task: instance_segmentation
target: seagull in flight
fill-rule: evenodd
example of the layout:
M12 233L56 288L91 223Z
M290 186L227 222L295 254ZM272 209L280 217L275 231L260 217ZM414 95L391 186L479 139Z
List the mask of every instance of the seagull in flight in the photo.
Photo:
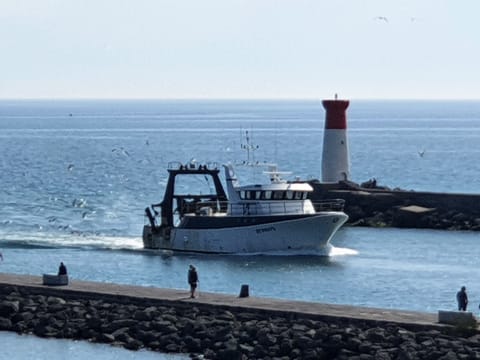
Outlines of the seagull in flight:
M418 151L419 156L422 157L425 155L426 150L424 148L422 151Z
M388 23L389 22L387 17L383 16L378 16L374 18L375 20L384 21L386 23Z
M130 155L127 150L126 151L124 147L119 147L121 148L114 148L112 149L112 153L116 153L120 155L129 156L130 156Z

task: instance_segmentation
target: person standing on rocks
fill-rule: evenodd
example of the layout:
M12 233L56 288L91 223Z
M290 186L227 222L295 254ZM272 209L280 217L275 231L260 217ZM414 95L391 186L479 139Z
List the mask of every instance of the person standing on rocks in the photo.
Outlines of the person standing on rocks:
M466 287L464 286L462 286L460 290L461 291L458 291L456 296L458 305L458 310L461 311L466 311L468 303L468 297L466 291Z
M192 265L189 266L188 277L188 282L190 286L190 296L191 298L195 298L195 291L197 287L198 281L199 283L198 274L195 267Z

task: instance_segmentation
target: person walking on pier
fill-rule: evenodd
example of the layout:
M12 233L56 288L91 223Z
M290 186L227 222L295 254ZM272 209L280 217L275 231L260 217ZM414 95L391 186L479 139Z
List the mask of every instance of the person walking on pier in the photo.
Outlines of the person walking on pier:
M466 311L468 303L468 297L466 291L466 287L464 286L462 286L460 290L461 291L458 291L456 296L458 305L458 310L461 311Z
M190 296L191 298L195 298L195 291L197 287L198 281L199 283L198 274L195 267L192 265L189 266L188 277L188 282L190 286Z

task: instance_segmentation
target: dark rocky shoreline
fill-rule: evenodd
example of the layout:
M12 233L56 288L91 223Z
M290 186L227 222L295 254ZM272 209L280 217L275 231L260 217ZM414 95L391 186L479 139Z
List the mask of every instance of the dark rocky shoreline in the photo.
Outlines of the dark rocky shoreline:
M311 199L314 203L326 199L338 198L345 201L344 211L349 215L348 226L383 227L412 228L447 230L457 230L480 231L480 195L473 194L438 193L428 192L410 191L399 189L390 189L386 187L374 186L367 187L346 181L334 184L324 184L317 181L311 181L310 183L314 189Z
M446 326L404 325L389 322L303 314L290 312L240 308L179 301L165 301L104 294L95 296L73 292L62 292L55 289L5 285L0 285L0 330L48 337L83 340L109 344L135 350L143 348L164 353L184 353L198 359L400 359L480 359L480 336L475 329L460 329Z

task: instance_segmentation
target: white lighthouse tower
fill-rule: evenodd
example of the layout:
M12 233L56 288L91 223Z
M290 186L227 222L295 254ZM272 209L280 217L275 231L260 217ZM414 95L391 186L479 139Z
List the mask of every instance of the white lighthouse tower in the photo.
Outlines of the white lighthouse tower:
M348 146L347 135L346 110L349 104L349 100L338 100L335 94L335 100L323 100L322 103L326 111L324 138L323 146L322 167L322 182L335 183L344 180L350 179L350 166Z

